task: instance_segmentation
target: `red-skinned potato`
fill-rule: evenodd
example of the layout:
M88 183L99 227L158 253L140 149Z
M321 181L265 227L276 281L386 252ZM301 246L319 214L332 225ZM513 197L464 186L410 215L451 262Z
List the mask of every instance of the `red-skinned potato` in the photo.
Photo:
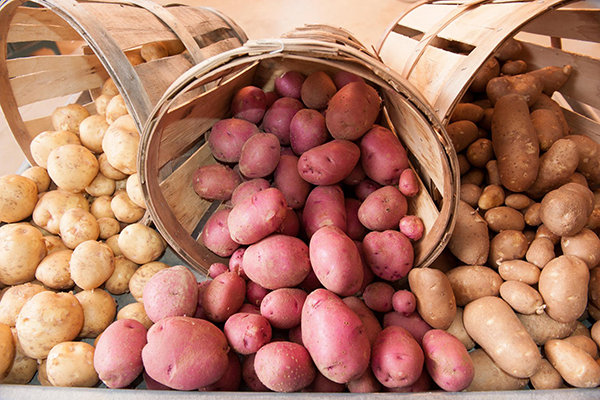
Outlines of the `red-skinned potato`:
M300 325L301 317L301 310L308 294L303 290L298 288L281 288L272 291L265 295L260 304L260 312L269 322L272 326L278 329L290 329Z
M341 181L352 172L360 158L360 148L352 142L347 140L333 140L312 148L303 153L300 157L298 164L298 172L303 179L312 184L317 185L332 185Z
M231 348L237 353L244 355L255 353L262 347L271 341L272 333L272 328L266 318L259 314L243 312L239 312L230 316L225 322L223 331Z
M268 344L262 347L256 354L254 362L254 367L258 378L265 386L274 391L279 392L295 392L303 389L313 382L316 373L316 369L307 350L299 344L285 341L276 341Z
M260 88L253 86L246 86L239 90L234 96L232 100L231 107L232 113L234 118L246 120L254 124L260 123L267 109L267 101L265 92Z
M208 136L208 142L211 152L215 159L227 163L231 163L238 162L240 157L241 151L244 144L251 136L259 132L258 128L255 124L244 119L237 118L221 119L214 124Z
M242 147L238 164L241 174L245 177L250 179L267 177L273 172L279 163L280 155L280 149L279 140L274 134L259 132L248 138Z
M424 335L422 344L425 357L425 365L430 375L436 384L446 391L462 391L470 385L474 376L474 365L464 345L453 335L443 330L433 329Z
M335 139L345 139L353 141L360 138L372 127L376 120L379 113L381 101L377 92L374 88L361 81L349 83L342 87L330 100L327 108L326 117L326 124L329 131Z
M358 211L358 217L360 221L367 229L375 231L381 231L398 228L400 221L406 214L408 209L408 204L404 195L394 186L385 186L370 194L362 203Z
M334 96L337 91L335 84L331 78L324 71L316 71L308 76L303 83L301 89L301 98L303 102L309 109L322 110L326 108L330 99Z
M324 144L329 137L325 122L325 117L319 111L311 109L301 109L295 114L290 123L290 144L295 154L299 155L312 148Z
M300 99L301 95L301 90L303 82L306 78L298 71L287 71L281 76L276 78L274 84L275 88L275 92L281 97L291 97L296 99Z
M392 230L387 230L382 232L373 231L367 234L363 241L363 246L366 263L377 276L385 280L394 281L406 276L413 266L414 258L414 250L410 241L407 237L398 231Z
M343 191L339 185L332 185L328 186L317 186L312 189L307 198L302 214L303 226L309 239L319 229L324 226L331 225L338 227L345 232L347 228L347 218Z
M199 196L208 200L229 200L236 187L241 183L241 179L237 173L232 169L224 165L218 164L210 164L198 168L193 174L192 179L192 183L195 191Z
M201 233L202 242L209 250L222 257L227 257L232 255L234 251L238 249L241 246L231 238L227 223L228 217L232 209L223 209L214 213L207 221Z
M283 97L276 100L271 107L267 110L263 119L263 128L265 132L273 134L278 137L281 145L286 146L290 144L290 125L293 118L297 112L305 107L300 101L294 98L287 97Z
M382 185L397 185L402 173L409 165L406 151L396 135L388 129L378 125L374 125L362 138L360 142L361 158L361 162L367 176L376 182Z
M203 291L202 296L202 308L208 319L215 322L224 322L240 308L244 301L246 290L246 283L236 272L224 272L212 280Z

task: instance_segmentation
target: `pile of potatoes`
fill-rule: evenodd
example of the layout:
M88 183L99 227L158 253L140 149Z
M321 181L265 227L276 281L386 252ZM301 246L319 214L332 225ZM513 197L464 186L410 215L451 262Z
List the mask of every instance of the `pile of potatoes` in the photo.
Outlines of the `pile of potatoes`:
M38 370L41 384L61 386L95 386L100 382L93 362L95 350L91 343L116 319L134 319L150 326L142 303L132 303L118 311L115 297L130 292L136 300L142 301L143 288L149 277L169 265L157 261L166 248L166 243L156 231L140 222L145 213L145 205L136 171L136 160L139 141L139 132L112 80L108 79L102 87L102 93L95 100L95 114L75 103L59 107L51 115L54 130L42 132L31 141L30 150L36 165L29 168L20 175L12 174L0 177L0 284L2 290L0 294L0 383L29 383ZM128 55L133 65L154 59L152 44Z

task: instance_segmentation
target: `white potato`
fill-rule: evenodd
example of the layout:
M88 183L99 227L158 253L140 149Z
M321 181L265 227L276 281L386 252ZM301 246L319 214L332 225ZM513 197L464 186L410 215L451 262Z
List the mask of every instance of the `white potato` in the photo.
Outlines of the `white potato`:
M105 112L105 119L109 126L120 117L123 116L128 115L128 111L123 97L119 94L113 96L107 105Z
M99 171L96 177L92 181L84 190L91 196L95 197L106 196L110 196L114 193L116 185L114 180L108 178Z
M142 208L146 209L146 205L139 177L140 176L136 173L129 176L126 183L126 190L129 197L135 204Z
M113 236L119 233L121 228L119 221L114 218L103 217L97 220L99 228L99 239L105 240L112 236Z
M80 140L83 145L94 153L102 153L102 140L109 125L104 115L96 114L97 115L92 115L83 120L80 125Z
M44 192L40 197L33 212L32 217L35 224L53 234L56 235L60 233L60 221L67 210L74 208L79 208L89 212L89 203L82 193L73 193L60 189Z
M111 209L114 214L116 219L121 222L130 224L138 221L145 215L145 209L139 206L131 200L126 190L117 190L113 196L111 203Z
M107 106L110 101L114 95L105 94L101 94L103 95L98 96L94 101L97 114L98 115L105 117L106 109Z
M37 360L25 354L18 338L15 328L11 328L11 332L13 336L13 340L15 347L14 358L12 362L12 365L7 375L0 383L5 384L28 384L33 378L37 369Z
M62 130L64 131L46 131L42 132L32 139L30 146L30 150L33 159L38 166L45 168L47 168L47 160L49 155L54 149L67 144L81 144L79 137L75 134L71 132Z
M169 55L168 49L163 42L153 42L151 43L147 43L141 46L140 53L142 58L146 61L151 61L166 57Z
M16 285L32 281L35 277L35 271L42 259L46 256L47 250L43 235L38 229L28 224L22 223L8 224L0 227L0 282L6 285Z
M139 223L134 223L124 228L119 235L118 245L124 256L138 264L145 264L158 259L162 254L166 247L166 243L160 234L155 230L149 227Z
M12 286L6 289L0 301L0 323L5 324L13 328L16 324L17 317L25 303L36 294L47 290L42 285L28 283Z
M32 166L21 173L21 175L30 179L36 183L38 191L38 194L42 193L48 190L50 186L51 180L46 169L39 166Z
M95 348L91 345L84 342L75 342L69 341L55 345L48 354L46 368L47 377L49 381L53 386L62 387L92 387L98 383L99 379L97 372L95 371L93 362Z
M90 290L100 287L114 273L114 256L110 247L104 243L90 240L80 244L74 249L70 264L70 268L71 276L76 285L85 290Z
M53 112L51 116L53 128L58 131L62 130L72 132L79 135L79 127L82 121L90 115L88 110L79 104L69 104L65 106L57 107Z
M99 164L97 159L91 151L84 146L73 144L67 144L59 147L53 150L48 157L48 173L54 183L61 189L76 193L83 191L93 180L99 172Z
M115 95L119 94L119 92L115 83L113 79L112 78L108 78L104 83L101 90L101 94L103 95L107 95L111 97L115 96Z
M103 138L102 147L107 159L111 166L125 174L129 175L137 172L137 156L140 139L140 135L133 119L130 115L125 115L120 117L111 124L107 130Z
M128 259L123 256L115 256L115 268L113 273L109 279L105 283L105 289L113 295L120 295L129 292L129 282L136 271L139 267L139 265Z
M73 251L69 249L66 250L56 251L48 255L41 261L36 270L35 275L36 279L42 283L45 286L51 289L62 290L72 289L75 286L70 274L70 261Z
M0 222L4 222L11 223L20 221L30 217L38 200L38 191L36 183L32 180L23 176L14 174L0 176Z
M91 290L83 290L75 295L79 301L83 309L84 315L84 324L78 336L84 338L95 338L101 333L114 321L117 311L117 305L115 299L106 291L99 288Z
M143 291L145 286L149 279L161 270L169 267L169 265L158 261L153 261L140 266L135 272L131 278L129 284L129 291L138 303L143 303Z
M94 241L98 239L99 235L99 226L95 217L89 212L79 208L74 208L65 212L60 222L60 235L67 248L74 249L80 244L86 241Z
M148 329L154 324L147 315L143 303L135 302L127 305L120 310L117 315L117 320L124 319L132 319L138 321Z

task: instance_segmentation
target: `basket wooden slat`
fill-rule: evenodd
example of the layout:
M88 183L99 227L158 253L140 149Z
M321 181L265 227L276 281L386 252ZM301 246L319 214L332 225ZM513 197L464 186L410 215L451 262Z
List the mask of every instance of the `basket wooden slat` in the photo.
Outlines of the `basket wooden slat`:
M600 24L600 9L559 9L543 15L527 24L522 30L526 32L561 38L595 42L600 44L600 29L593 29L594 26L598 27Z
M63 70L67 69L72 70L82 69L87 70L97 69L101 68L101 64L95 55L62 55L60 56L43 56L45 57L34 56L7 60L8 76L9 78L48 71Z
M80 35L64 20L50 10L43 8L19 7L11 22L12 26L8 33L7 42L23 42L44 40L53 41L76 41L81 40Z

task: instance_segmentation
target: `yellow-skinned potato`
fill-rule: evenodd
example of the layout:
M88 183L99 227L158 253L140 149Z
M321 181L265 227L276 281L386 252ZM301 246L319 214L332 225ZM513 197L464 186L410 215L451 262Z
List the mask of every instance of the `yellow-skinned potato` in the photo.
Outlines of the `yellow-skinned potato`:
M91 290L83 290L75 295L82 307L84 315L84 323L78 337L87 338L95 338L101 333L114 321L117 311L117 305L115 299L106 291L99 288Z
M162 42L165 46L167 48L169 56L170 55L174 55L179 54L185 51L186 49L182 42L183 41L176 39L178 40L163 40Z
M83 120L80 125L80 138L82 145L83 145L94 153L102 153L102 141L105 132L109 125L104 115L96 114L97 115L92 115Z
M112 78L108 78L104 83L101 90L101 94L103 95L107 95L111 97L115 96L115 95L119 94L119 92L113 79Z
M66 250L56 251L46 256L40 263L36 270L35 277L47 287L51 289L61 290L65 290L73 288L74 284L73 280L71 279L69 262L72 254L72 250L68 249Z
M84 146L73 144L69 144L58 147L49 154L47 163L48 173L54 183L61 189L76 193L83 191L92 181L96 176L99 170L99 166L98 161L92 152Z
M45 131L39 134L34 138L32 140L30 144L30 151L35 162L39 167L47 168L47 162L49 154L55 149L63 145L70 144L81 144L79 137L75 134L71 132L62 130L63 131Z
M109 279L105 283L105 289L113 295L118 295L126 293L129 291L129 282L136 271L139 267L139 265L129 260L123 256L115 256L115 268L113 273Z
M105 117L106 110L107 106L111 99L112 99L113 95L103 94L99 96L94 100L97 114L98 115Z
M0 227L0 282L6 285L16 285L32 281L35 277L35 271L40 262L46 255L47 249L41 232L36 228L30 225L20 223L18 224L8 224Z
M99 196L93 200L90 206L90 211L93 216L97 219L106 218L116 218L112 210L111 206L112 196Z
M134 66L144 63L145 61L142 57L139 48L135 50L127 51L125 54L130 63Z
M126 190L128 195L132 202L133 202L138 206L145 209L146 206L141 186L138 174L137 173L130 175L127 179L126 186Z
M23 176L15 174L0 176L0 222L4 222L11 223L20 221L27 218L32 214L38 199L38 191L36 183L32 180Z
M600 385L600 365L588 354L583 350L565 340L549 340L544 346L544 350L547 358L552 365L561 375L566 382L575 387L586 388L592 388Z
M93 362L94 356L94 347L88 343L67 341L67 342L60 343L53 347L48 356L46 366L47 377L49 381L53 386L62 387L93 387L99 380L97 372L95 371Z
M158 261L153 261L140 266L135 272L132 276L129 282L129 290L137 302L143 303L143 291L146 284L149 279L154 275L161 270L170 267L166 264Z
M120 117L128 114L128 112L123 96L119 94L111 98L108 104L105 111L105 119L108 125L112 124L115 121Z
M100 172L99 172L89 185L85 188L85 192L94 197L106 196L110 196L114 193L116 185L114 180L110 179L105 176Z
M56 108L51 115L53 128L58 131L62 130L72 132L79 135L79 127L81 122L90 115L88 110L78 104L68 104L68 105Z
M140 139L140 135L131 115L123 115L114 121L109 127L105 133L102 144L103 151L106 156L109 163L116 169L127 175L137 172L137 155Z
M438 329L447 329L453 322L456 312L456 301L451 284L446 275L441 271L430 268L414 268L409 271L408 278L409 286L417 301L417 309L422 318L431 326Z
M60 234L60 221L67 210L74 208L78 208L89 211L89 204L86 198L80 193L73 193L59 189L43 193L39 199L33 212L32 217L36 225L55 235Z
M13 335L9 326L3 323L0 323L0 382L7 376L10 370L15 354L15 344L13 339Z
M99 236L99 228L97 220L90 212L78 208L74 208L65 212L60 222L60 235L67 248L74 249L80 244L86 241L93 240L97 240Z
M478 201L478 207L483 210L488 210L503 205L505 200L505 193L503 188L498 184L490 184L484 188L482 193Z
M151 43L147 43L143 45L140 50L141 57L147 62L155 60L169 56L169 51L163 42L153 42Z
M154 324L147 315L144 307L143 303L135 302L137 303L131 303L125 306L118 312L117 316L117 320L124 319L133 319L139 322L143 325L148 329Z
M118 242L119 234L112 236L105 240L105 242L111 249L112 250L115 257L121 256L123 255L120 248L119 249Z
M38 376L37 376L39 383L40 381L41 386L54 386L49 382L46 367L47 363L47 359L43 359L38 365Z
M3 384L28 384L33 378L37 369L37 360L25 354L21 345L15 328L10 328L13 336L13 341L15 344L15 352L11 367L7 375L0 383Z
M142 224L134 223L124 228L119 235L118 244L124 256L138 264L145 264L157 260L164 251L166 247L166 243L159 233L153 229Z
M130 224L139 221L144 215L145 209L139 206L131 200L126 190L121 189L116 191L111 201L111 209L116 219L121 222Z
M121 179L125 179L129 176L118 170L109 163L106 153L103 153L98 156L99 168L100 172L107 177L116 181L123 180Z
M43 286L35 284L29 283L12 286L6 289L0 301L0 323L5 324L11 327L15 327L17 317L23 306L28 300L36 294L46 290Z
M70 269L72 278L76 285L85 290L89 290L94 289L102 285L111 276L114 271L114 258L113 253L109 246L103 243L92 240L88 240L78 245L73 252L70 264Z
M46 169L39 166L32 166L21 173L22 176L31 179L36 185L38 190L38 194L42 193L48 190L51 182L50 178Z
M119 233L121 229L120 223L114 218L103 217L97 220L99 228L99 239L105 240Z

